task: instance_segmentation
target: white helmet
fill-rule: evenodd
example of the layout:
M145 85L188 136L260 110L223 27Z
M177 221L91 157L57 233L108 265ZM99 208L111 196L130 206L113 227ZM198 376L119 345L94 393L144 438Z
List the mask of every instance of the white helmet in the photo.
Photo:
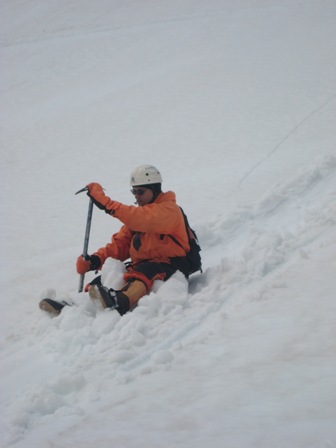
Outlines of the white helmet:
M137 186L148 185L153 184L162 183L162 177L158 169L151 165L143 165L134 169L131 175L130 180L130 184L132 187Z

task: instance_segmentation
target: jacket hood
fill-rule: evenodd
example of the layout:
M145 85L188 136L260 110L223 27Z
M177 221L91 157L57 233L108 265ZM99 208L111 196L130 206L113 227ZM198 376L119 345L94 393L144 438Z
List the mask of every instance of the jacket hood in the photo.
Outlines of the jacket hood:
M172 191L166 191L168 192L163 192L159 194L159 195L154 202L155 203L159 203L172 201L172 202L176 203L176 194Z

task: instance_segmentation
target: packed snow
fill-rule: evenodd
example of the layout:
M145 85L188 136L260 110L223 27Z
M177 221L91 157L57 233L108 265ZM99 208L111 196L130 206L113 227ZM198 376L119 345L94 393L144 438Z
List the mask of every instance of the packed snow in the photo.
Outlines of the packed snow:
M56 2L3 0L0 36L2 120L1 141L1 256L1 448L149 448L223 448L336 448L336 149L335 126L336 100L336 2L332 0L206 0L123 0L60 0ZM204 271L191 276L189 283L178 272L166 283L158 282L133 312L121 317L116 311L104 310L79 291L75 262L83 247L88 198L74 193L91 181L101 182L110 197L126 204L133 204L128 177L133 168L146 162L158 166L164 179L163 190L174 190L201 242ZM89 253L106 244L122 223L95 209L91 229ZM72 303L56 318L38 309L39 300L47 295ZM109 259L102 272L104 283L110 287L120 285L124 264ZM94 273L87 273L86 282L94 278Z

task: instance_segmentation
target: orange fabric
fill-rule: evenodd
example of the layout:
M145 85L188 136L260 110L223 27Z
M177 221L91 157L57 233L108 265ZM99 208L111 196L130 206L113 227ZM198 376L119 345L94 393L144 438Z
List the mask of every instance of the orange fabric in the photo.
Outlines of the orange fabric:
M123 277L126 282L136 279L140 281L146 286L147 292L151 291L153 284L155 280L161 280L163 281L166 275L165 273L158 273L154 278L150 279L147 278L146 275L140 272L134 271L129 271L125 273Z
M118 202L114 201L107 196L106 196L102 187L99 183L91 183L87 185L86 186L88 190L88 194L94 201L98 207L106 210L106 212L113 214L116 208L118 208L121 204Z
M82 255L80 255L77 260L76 265L77 273L81 275L82 275L89 271L90 269L90 261L84 259Z
M129 206L112 201L115 205L113 217L117 218L124 224L118 233L114 234L111 243L100 249L94 254L99 256L103 264L108 257L110 257L124 261L129 258L135 263L145 260L159 262L169 262L170 257L184 256L189 249L188 237L185 228L183 216L179 207L176 203L176 197L174 192L166 192L159 195L155 202L141 207L133 206ZM181 248L169 235L172 235L182 246ZM162 239L160 235L164 235Z

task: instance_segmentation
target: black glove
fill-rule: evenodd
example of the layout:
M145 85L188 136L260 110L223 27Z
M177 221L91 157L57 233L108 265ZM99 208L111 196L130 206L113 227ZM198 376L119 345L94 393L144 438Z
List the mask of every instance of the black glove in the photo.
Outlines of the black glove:
M99 257L100 256L95 255L89 256L88 255L84 258L82 255L78 257L76 264L77 273L82 275L89 271L91 271L99 269L101 265L101 261Z
M90 257L89 255L90 266L90 270L95 270L99 269L101 265L101 261L99 257L100 256L95 255L91 255Z

